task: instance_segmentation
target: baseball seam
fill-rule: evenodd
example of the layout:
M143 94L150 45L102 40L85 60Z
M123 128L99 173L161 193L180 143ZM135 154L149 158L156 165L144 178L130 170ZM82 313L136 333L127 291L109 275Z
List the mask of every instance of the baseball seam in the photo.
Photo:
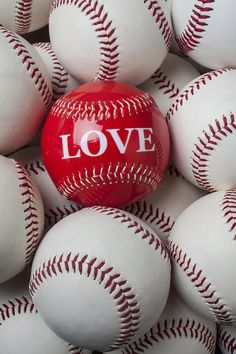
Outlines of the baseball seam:
M171 99L175 98L179 93L180 91L176 84L171 82L171 81L168 77L168 75L159 69L152 75L151 79L154 85L157 85L159 90L161 90L164 95L168 95L168 98Z
M83 354L83 349L75 346L71 344L69 344L68 347L68 352L71 354Z
M31 23L32 17L32 0L19 0L21 1L17 1L15 7L15 18L16 32L20 34L26 33L29 31Z
M59 221L65 217L73 213L82 209L82 206L78 204L69 204L71 205L55 206L54 210L53 208L47 209L45 206L45 229L49 228L56 224ZM32 176L32 174L33 174L37 176L41 173L43 173L47 174L47 172L44 163L40 160L34 160L29 163L25 163L24 166L25 170Z
M179 319L174 318L167 320L162 323L158 323L147 333L141 338L130 344L121 350L123 354L137 354L144 353L152 347L164 341L179 338L190 338L195 340L202 344L207 350L211 354L215 354L215 339L214 335L206 325L201 323L194 320L178 318ZM158 345L157 347L157 353L158 351Z
M50 89L47 84L47 83L39 69L30 54L27 49L17 36L12 32L9 31L0 24L0 31L5 37L8 43L14 51L21 61L26 70L29 74L37 89L44 102L46 109L49 109L51 102L52 97Z
M5 321L13 316L16 316L17 314L28 313L37 313L37 311L33 303L30 301L24 296L20 297L19 297L9 300L8 302L0 304L0 322L1 326L3 324L1 322Z
M51 61L53 67L52 80L52 84L54 101L55 101L65 93L68 83L69 75L60 63L54 52L50 43L44 42L39 42L32 45L36 48L42 49L42 50L46 52L48 56Z
M169 258L168 253L166 248L160 239L156 236L146 229L140 224L130 215L128 215L124 212L118 209L107 207L99 206L95 206L90 208L90 210L93 210L117 220L121 223L126 225L127 229L132 229L134 234L137 236L141 237L142 240L146 240L148 242L149 246L153 247L155 251L159 250L160 254L164 257L163 258L169 262Z
M130 98L120 98L119 100L106 102L101 100L91 102L85 101L77 101L69 99L66 97L62 98L56 102L51 111L51 115L59 115L61 118L70 119L77 121L78 119L99 120L111 118L116 118L120 116L123 118L139 114L141 112L148 111L150 107L154 106L154 101L147 93L143 94L136 95Z
M236 240L236 189L232 189L225 192L223 199L222 205L222 209L223 217L225 221L225 224L229 226L229 232L232 233L233 233L233 240Z
M162 35L167 48L169 48L171 43L172 37L172 30L168 20L167 19L161 7L160 1L156 0L143 0L145 4L149 5L148 6L148 10L152 12L152 15Z
M174 262L180 267L191 282L201 298L203 299L205 304L211 312L216 322L220 324L224 324L233 325L236 321L233 315L227 307L220 296L216 294L213 284L207 280L207 276L203 272L202 270L198 268L197 264L193 262L191 258L188 258L187 254L177 245L171 240L168 240L168 247L170 255Z
M228 331L222 328L219 328L218 331L218 341L221 347L223 347L227 352L232 354L235 353L236 347L236 339L234 336L227 332Z
M234 70L230 68L223 68L225 69L217 70L213 71L205 74L196 79L190 86L181 93L179 95L175 102L173 103L168 112L166 116L166 120L169 121L173 116L179 109L179 108L183 106L185 102L187 102L190 98L190 97L195 95L197 91L201 90L201 89L214 79L218 78L225 73L226 73L232 70Z
M77 195L78 192L86 190L90 193L92 193L92 188L95 187L106 186L110 186L115 185L119 183L124 183L143 184L148 186L152 191L156 189L157 186L160 181L160 176L157 172L156 168L146 165L134 163L122 163L118 161L115 163L109 163L107 167L102 166L91 166L90 172L86 167L83 171L77 171L77 174L72 174L69 176L64 177L60 180L58 182L57 188L65 197L73 199L73 197ZM99 204L99 194L96 199Z
M193 51L200 44L204 34L208 25L208 20L210 19L213 8L209 5L214 3L216 0L197 0L193 7L191 15L186 28L181 35L176 36L176 40L182 52L187 54Z
M21 194L23 208L25 220L26 244L26 266L30 263L34 253L35 253L39 240L39 222L37 213L38 213L36 206L35 200L36 196L35 196L33 187L29 176L26 170L20 165L16 161L12 160L15 164L18 176L20 194Z
M235 117L233 113L231 113L228 119L227 115L223 115L222 120L216 119L213 124L209 124L208 129L203 131L203 135L200 137L198 137L198 141L195 146L192 152L191 163L193 177L194 177L196 182L201 188L211 192L215 191L215 189L212 185L209 174L209 166L210 160L212 153L219 145L222 141L231 135L236 131L236 126Z
M56 255L56 256L43 263L32 275L29 288L32 299L42 284L50 278L55 277L59 274L70 273L79 274L98 282L99 285L104 287L104 290L109 292L116 304L120 319L120 333L115 341L107 350L113 350L123 345L128 343L138 330L140 321L140 310L139 305L131 288L128 284L127 280L121 278L121 274L117 273L111 266L108 266L104 260L98 260L96 256L90 259L87 254L83 255L77 254L73 256L70 252L69 254Z

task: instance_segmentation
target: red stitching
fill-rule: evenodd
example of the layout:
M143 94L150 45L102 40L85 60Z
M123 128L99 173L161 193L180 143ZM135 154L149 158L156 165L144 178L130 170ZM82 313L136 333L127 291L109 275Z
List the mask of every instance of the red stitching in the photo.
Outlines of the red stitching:
M143 353L147 351L154 346L157 346L156 349L158 353L158 344L166 340L170 340L174 338L188 338L195 339L205 347L210 354L215 354L215 337L213 332L203 324L194 320L185 319L180 318L176 319L174 318L157 324L151 328L151 330L142 337L122 349L122 354L138 354Z
M227 191L226 191L223 198L222 207L223 216L225 220L227 225L229 225L230 229L228 230L231 232L233 232L233 239L236 240L236 189L232 189Z
M153 81L154 85L158 85L158 89L161 90L163 90L163 94L168 96L169 99L175 98L179 93L180 91L178 87L176 87L175 83L172 83L171 80L168 79L168 75L167 75L159 69L152 75L151 80Z
M187 27L181 35L176 36L176 40L181 50L185 53L189 53L195 49L200 43L207 26L208 26L208 21L210 18L213 7L209 6L215 2L215 0L197 0L193 8Z
M43 76L30 54L27 49L17 36L12 32L9 31L0 24L0 31L5 37L9 44L16 53L16 55L20 58L21 62L25 67L27 71L30 75L36 86L42 98L47 109L49 109L51 102L52 98L50 89L47 84Z
M203 135L200 137L198 137L198 143L195 144L195 148L192 152L191 162L193 177L194 175L195 180L200 187L210 192L216 191L214 187L213 187L209 178L209 171L208 171L210 156L211 158L212 153L223 140L235 132L236 128L236 123L234 114L231 113L229 118L224 115L221 121L216 119L214 124L209 124L208 130L203 131Z
M172 31L169 23L161 7L161 5L159 1L157 0L144 0L144 4L147 4L148 6L148 10L152 11L152 15L155 20L155 22L159 25L159 29L161 32L165 42L165 43L168 49L169 48L172 40Z
M29 31L31 23L32 15L32 0L21 0L16 3L15 8L16 12L15 17L16 28L16 32L21 34L26 33Z
M218 337L219 345L225 349L228 353L233 354L236 352L236 338L228 332L227 331L225 328L220 328L219 326L218 331Z
M226 304L223 303L221 297L217 296L213 285L207 281L207 278L203 271L198 268L196 263L193 264L192 259L187 257L187 254L182 251L179 246L175 244L172 240L168 240L168 249L171 257L179 266L192 283L200 296L201 296L210 310L216 322L220 324L224 324L233 325L235 321L233 314L227 308Z
M38 160L36 160L30 163L26 163L25 162L24 167L31 176L33 174L37 175L42 172L46 172L46 170L45 166L42 161Z
M69 343L68 348L69 353L74 354L83 354L83 349L75 346L71 344L70 345Z
M225 68L218 70L212 71L203 75L198 78L185 90L180 94L176 100L172 105L167 114L166 119L167 121L171 119L173 115L177 112L181 105L182 107L184 103L184 102L189 100L190 96L192 96L204 86L206 86L209 82L223 74L233 70L232 68Z
M113 80L116 78L119 67L119 45L117 44L116 29L113 25L112 20L109 20L108 15L104 10L104 5L99 5L98 0L56 0L53 4L51 10L51 15L53 11L57 8L62 5L73 5L79 9L82 13L84 12L89 18L95 28L100 45L100 56L101 56L99 69L95 78L95 80Z
M147 241L150 246L154 247L155 250L159 250L161 255L169 262L169 258L168 253L166 248L159 238L150 232L146 229L128 214L117 209L113 208L98 206L94 206L96 207L91 207L90 210L94 210L102 214L104 214L114 219L119 220L120 223L126 224L127 228L129 229L133 229L133 231L136 236L140 236L142 239Z
M22 296L17 298L12 299L7 302L0 305L0 325L2 321L5 321L13 316L16 316L17 314L28 313L37 313L37 311L33 303L26 298L27 297Z
M45 51L49 56L51 60L53 65L52 82L53 94L54 100L56 100L64 94L66 90L68 82L69 76L62 65L60 63L54 52L50 43L44 42L39 42L32 45L36 48L39 48Z
M82 206L78 204L74 205L70 204L65 206L65 205L61 207L57 206L56 207L55 209L48 209L46 213L45 211L45 228L50 228L65 217L82 209Z
M29 287L30 294L33 297L41 285L44 281L63 273L71 273L79 274L98 281L100 285L112 295L117 305L121 323L120 335L117 339L107 350L112 350L120 347L120 346L128 343L136 333L139 327L140 321L140 310L139 305L131 288L128 284L127 280L122 279L121 274L115 272L112 266L107 266L105 260L99 260L95 257L90 259L88 255L80 255L79 253L73 256L70 252L69 254L58 255L50 259L37 269L32 276Z
M30 263L33 256L36 250L39 240L39 224L36 205L35 200L35 196L32 184L30 177L25 169L19 164L13 160L15 164L17 171L19 182L19 187L21 192L22 200L22 204L24 208L25 221L26 225L25 227L26 235L26 266Z

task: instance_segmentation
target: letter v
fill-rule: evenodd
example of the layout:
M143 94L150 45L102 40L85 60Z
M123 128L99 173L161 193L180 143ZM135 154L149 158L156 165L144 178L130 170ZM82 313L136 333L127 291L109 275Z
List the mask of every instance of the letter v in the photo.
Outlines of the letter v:
M107 133L108 131L111 135L115 143L121 154L124 154L126 151L130 138L132 131L136 130L134 129L136 128L127 128L124 130L129 132L128 133L125 143L123 143L118 133L121 129L107 129Z

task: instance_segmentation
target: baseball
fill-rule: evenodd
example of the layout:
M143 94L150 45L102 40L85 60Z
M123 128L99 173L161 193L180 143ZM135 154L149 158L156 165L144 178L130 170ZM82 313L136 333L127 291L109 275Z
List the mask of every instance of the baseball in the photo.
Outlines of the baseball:
M117 209L98 206L91 208L84 209L67 217L51 228L41 243L33 262L30 285L30 294L40 314L48 326L59 336L70 343L94 350L101 351L111 351L129 343L133 339L138 338L150 329L160 316L167 301L170 282L170 265L168 253L158 237L153 234L150 228L137 218L128 213Z
M219 326L218 331L218 343L222 354L233 354L235 353L236 343L236 327L234 326Z
M5 281L13 277L19 273L27 266L31 263L31 261L42 235L44 220L43 205L40 194L36 186L33 182L28 174L22 166L12 159L0 156L0 168L1 172L0 177L0 223L1 227L0 250L0 283Z
M17 354L15 353L32 354L91 354L91 351L83 350L67 343L54 334L46 325L40 317L36 308L32 301L28 292L28 284L30 276L29 271L22 273L16 277L0 285L0 334L1 352L5 354Z
M146 82L139 86L139 88L149 93L154 99L164 116L166 115L171 105L176 99L183 88L191 81L200 75L198 71L191 64L181 57L175 54L169 53L166 58L164 62L161 66Z
M0 0L0 6L1 10L0 15L0 23L8 28L10 30L22 34L34 31L44 26L48 23L50 7L51 7L53 0L35 0L37 1L29 0Z
M222 325L236 325L236 304L235 300L236 284L236 278L232 276L232 272L236 267L236 251L234 247L236 235L235 211L236 205L236 189L231 190L215 192L208 195L200 199L187 208L181 215L176 222L170 234L168 241L168 247L173 263L173 283L183 300L192 308L197 312Z
M80 85L78 81L74 79L71 75L69 75L60 63L54 52L50 43L46 42L39 42L33 44L33 46L39 54L48 70L51 78L53 93L53 99L55 102L58 98L66 93L71 91L76 88Z
M174 166L170 165L167 169L165 174L157 190L138 201L127 206L125 210L138 217L148 224L162 240L166 244L171 230L175 222L181 213L190 205L195 201L205 195L205 192L188 182Z
M194 312L180 299L174 289L172 289L165 309L159 320L144 336L122 348L113 352L113 354L181 354L185 353L192 354L215 354L216 344L216 326L214 323Z
M60 61L67 71L80 82L84 82L96 80L115 80L137 85L147 80L157 69L162 63L168 52L172 35L169 5L163 0L156 1L148 0L98 0L94 1L60 0L55 0L50 11L49 25L50 37L53 48Z
M60 192L67 198L79 202L83 205L90 206L94 205L119 206L130 203L156 189L165 171L168 162L170 145L167 125L153 99L146 93L134 87L111 81L113 82L97 82L86 84L64 96L55 103L48 116L42 132L42 155L49 174Z
M220 69L224 67L236 67L236 23L235 19L236 9L236 4L234 0L226 0L222 1L210 0L186 0L183 7L183 0L172 0L172 15L173 23L176 39L181 50L183 52L198 63L206 67L213 69Z
M74 212L78 211L82 208L79 204L69 201L62 196L58 191L48 174L44 164L42 160L40 148L39 146L35 147L30 147L20 150L10 156L22 165L29 174L34 182L37 186L39 190L43 200L45 217L45 224L44 233L46 233L52 226L63 218Z
M170 130L172 142L173 154L174 163L179 171L191 182L197 186L209 192L236 187L236 164L232 163L235 159L236 143L236 122L235 118L236 110L236 95L235 90L236 74L236 70L232 69L224 69L210 72L201 76L187 85L182 91L170 109L167 115L167 120Z
M0 154L8 154L18 149L28 143L33 137L37 131L50 106L52 97L52 89L49 75L46 68L39 55L31 45L21 37L10 31L0 24L0 55L1 59L0 74L2 80L0 80L0 104L1 108L0 117Z

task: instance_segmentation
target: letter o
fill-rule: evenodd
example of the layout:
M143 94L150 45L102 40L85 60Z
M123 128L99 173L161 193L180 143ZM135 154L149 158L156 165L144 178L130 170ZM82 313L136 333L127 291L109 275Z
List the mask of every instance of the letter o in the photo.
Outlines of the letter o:
M94 157L100 156L106 151L107 147L107 139L105 135L102 132L95 130L91 131L90 131L84 134L81 140L81 149L87 156ZM98 152L99 153L94 154L90 152L88 145L88 139L90 134L96 134L98 137L100 144L100 148Z

